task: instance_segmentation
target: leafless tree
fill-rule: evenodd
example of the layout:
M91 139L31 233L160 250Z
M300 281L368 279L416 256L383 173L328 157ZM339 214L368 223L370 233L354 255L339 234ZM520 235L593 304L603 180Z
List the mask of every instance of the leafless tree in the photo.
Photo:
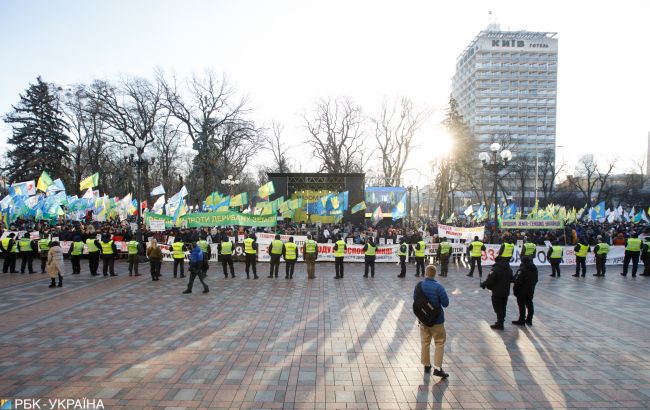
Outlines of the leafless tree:
M529 156L525 154L519 154L521 155L514 156L512 161L511 168L517 183L520 196L519 206L523 208L526 205L525 200L526 184L533 174L535 164Z
M341 97L336 99L319 99L315 104L313 111L309 116L305 111L302 115L308 134L307 143L312 147L314 157L322 161L320 172L339 173L362 172L367 161L367 157L364 145L362 124L364 120L361 108L347 98Z
M583 157L578 163L576 171L576 176L568 176L568 180L571 186L580 192L586 204L590 205L607 199L608 187L607 181L613 170L617 161L616 159L611 160L600 168L597 162L590 156L588 157Z
M271 125L271 133L265 135L264 140L265 144L264 149L272 153L274 162L271 167L266 170L269 172L273 172L284 173L291 172L290 159L287 154L288 149L282 142L282 134L284 129L284 125L274 122Z
M391 103L388 99L384 99L380 112L375 117L370 119L375 127L375 136L378 146L385 186L399 185L406 162L411 152L415 147L413 143L413 138L430 114L429 110L415 108L411 100L405 97Z
M542 151L539 160L539 176L544 200L549 201L553 196L554 190L554 186L558 176L563 172L567 165L565 161L556 165L556 160L555 151L552 149L547 149Z
M175 172L179 167L180 144L183 139L183 135L179 130L181 124L177 122L173 122L170 115L166 115L158 125L153 129L154 139L153 149L155 153L156 160L154 164L156 172L166 192L171 192L174 188Z

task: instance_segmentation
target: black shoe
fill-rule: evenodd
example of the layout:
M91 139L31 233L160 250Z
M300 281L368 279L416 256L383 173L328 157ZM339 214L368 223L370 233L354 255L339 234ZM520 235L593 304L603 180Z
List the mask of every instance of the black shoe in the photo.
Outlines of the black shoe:
M371 278L374 278L374 275L371 275Z
M334 279L339 279L340 277L339 276L335 276Z
M268 278L273 278L273 275L269 275Z
M58 287L62 287L63 286L62 283L60 283L56 286Z
M526 325L531 326L532 326L532 319L529 319L525 321Z
M468 274L465 276L469 277L473 277L473 274Z
M434 369L433 375L439 377L444 378L448 378L449 376L449 374L445 372L441 369Z
M108 277L108 274L103 274L104 277Z
M110 276L114 277L115 276L119 276L116 274L110 274Z
M182 275L181 273L180 278L184 278L187 276L183 274Z
M632 274L632 277L635 278L636 278L637 275L636 274Z
M525 325L526 322L523 320L519 320L515 321L510 322L514 325L522 326Z
M490 325L490 328L497 330L504 330L504 328L503 324L496 323L492 325Z
M278 275L275 275L275 278L278 278Z
M572 275L572 277L578 277L581 275L577 274L573 274L575 275Z
M209 288L205 288L202 293L209 293Z
M600 274L593 274L594 277L602 276Z
M184 294L191 294L192 292L191 290L187 289L183 292L181 293Z
M625 273L620 273L620 275L625 277L628 275Z
M416 274L413 276L418 277L420 276L420 274Z
M259 276L258 275L254 275L254 280L259 279Z
M287 275L285 275L285 279L289 279L289 276Z
M552 274L548 276L552 277L556 277L556 275Z
M235 274L231 274L232 278L235 278L236 277Z
M142 276L142 274L136 273L138 274L133 275L137 277L138 276Z
M55 288L57 286L55 284L51 284L47 287L51 288Z
M424 366L424 373L428 373L427 374L431 373L431 367L430 365L428 366Z
M369 276L367 275L363 275L364 278L367 278Z

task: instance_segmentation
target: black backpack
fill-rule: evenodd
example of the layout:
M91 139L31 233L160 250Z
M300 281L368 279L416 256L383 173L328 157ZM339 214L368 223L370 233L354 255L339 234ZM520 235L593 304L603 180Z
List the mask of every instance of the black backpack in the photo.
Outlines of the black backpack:
M420 322L426 326L433 326L436 320L440 315L442 311L442 307L439 305L434 307L431 302L422 289L422 281L416 286L413 307L413 311Z

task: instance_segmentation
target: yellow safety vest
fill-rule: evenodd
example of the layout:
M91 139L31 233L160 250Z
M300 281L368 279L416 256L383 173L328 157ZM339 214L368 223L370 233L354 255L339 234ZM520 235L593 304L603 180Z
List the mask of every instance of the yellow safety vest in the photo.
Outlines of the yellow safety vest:
M24 239L20 239L19 244L18 242L20 252L32 252L31 243L30 239L26 238L22 238Z
M530 242L526 242L525 244L524 242L524 256L534 256L536 252L536 246L535 244Z
M99 250L95 244L95 239L88 238L86 241L86 245L88 249L88 252L91 253L98 252ZM49 242L48 245L49 247Z
M232 242L228 241L225 241L221 243L221 255L232 255Z
M440 251L441 255L444 255L449 254L452 248L451 244L448 242L441 242L439 246L440 246Z
M400 244L399 246L397 255L400 256L406 256L407 254L407 248L405 244Z
M510 243L504 243L504 249L502 254L501 257L506 258L511 258L513 254L514 249L514 245Z
M376 247L372 246L369 242L367 245L367 250L365 251L365 255L368 256L375 256L376 254Z
M627 251L640 251L642 242L640 239L636 238L629 238L627 241L627 245L625 249Z
M553 245L552 248L551 259L561 259L563 255L563 249L561 246L557 245Z
M344 257L345 251L345 242L342 240L338 240L336 243L337 247L337 250L335 250L334 255L336 257Z
M202 252L207 253L208 251L209 245L207 241L205 240L199 240L197 243L197 244L202 251Z
M12 238L7 238L9 237L2 239L3 250L4 248L5 250L5 252L11 252L12 250L13 249L9 249L9 243ZM14 242L15 244L15 241Z
M110 242L100 242L101 247L102 251L102 254L106 255L110 255L113 254L113 248L112 250L113 240L108 241Z
M41 252L49 251L50 245L50 240L48 239L42 239L38 241L39 249Z
M308 254L316 253L317 247L317 243L313 240L307 240L305 244L305 253L310 253Z
M282 254L283 243L282 241L278 239L274 239L271 243L271 254L280 255Z
M599 248L597 252L597 255L606 255L609 251L609 245L606 243L600 242L602 243L598 243L598 246Z
M420 249L416 249L415 252L415 256L418 257L424 257L425 255L425 251L426 245L424 241L419 241L418 244Z
M244 241L244 249L246 254L254 254L257 252L256 251L253 247L253 242L254 244L255 240L251 238L246 238Z
M130 241L127 244L128 255L133 255L138 253L138 249L139 243L136 241Z
M472 242L471 243L471 247L472 245L470 256L473 257L481 257L482 255L482 251L483 243L480 241L474 241Z
M576 256L579 257L586 257L589 249L589 246L587 245L579 244L579 249L576 253Z
M72 250L71 255L78 256L83 254L84 247L84 243L80 241L74 241L72 245Z
M185 257L185 253L183 249L185 243L181 242L174 242L172 245L172 253L173 259L184 259Z
M297 259L297 253L296 255L297 245L292 242L288 242L284 244L285 248L285 259L288 260L293 260Z

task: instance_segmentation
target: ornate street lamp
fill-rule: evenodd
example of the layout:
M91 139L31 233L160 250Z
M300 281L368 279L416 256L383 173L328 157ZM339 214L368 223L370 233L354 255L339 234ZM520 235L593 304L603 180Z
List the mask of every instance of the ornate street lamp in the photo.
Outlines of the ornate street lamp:
M485 169L492 172L494 180L493 189L494 213L494 233L498 228L498 192L497 188L498 184L499 172L507 167L513 156L510 150L506 149L502 150L500 143L495 142L489 146L492 155L486 152L481 152L478 156L482 163Z

